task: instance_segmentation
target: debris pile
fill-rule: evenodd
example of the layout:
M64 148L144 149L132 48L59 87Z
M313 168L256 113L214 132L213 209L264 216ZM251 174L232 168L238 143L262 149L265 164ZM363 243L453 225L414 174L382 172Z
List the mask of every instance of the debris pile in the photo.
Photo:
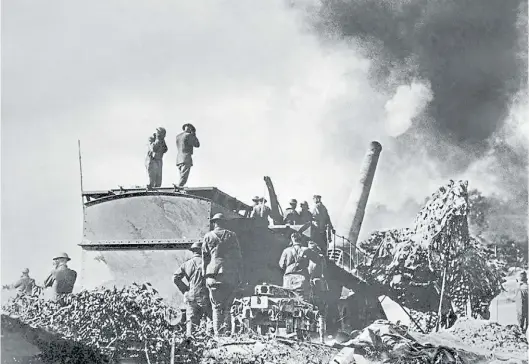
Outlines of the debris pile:
M177 312L164 304L163 300L149 284L135 285L119 289L105 289L90 291L83 291L77 294L62 295L55 301L46 301L38 296L20 295L16 297L3 307L4 313L34 328L44 329L49 332L58 334L63 338L78 342L99 350L110 356L118 357L129 356L149 356L151 364L168 359L171 351L171 344L174 336L177 347L184 341L183 333L170 323L176 321ZM200 356L203 349L202 344L208 340L204 340L186 350Z
M311 364L329 363L334 356L338 353L338 349L320 344L316 344L288 339L269 336L255 336L253 334L228 338L218 341L215 348L205 351L201 364L214 364L232 363L247 364L268 363Z
M518 352L526 355L529 349L527 338L517 325L510 325L504 326L494 322L483 320L479 320L468 318L461 318L448 331L459 339L464 343L470 346L475 346L494 353L507 353Z
M475 357L474 354L461 350L454 349L444 346L437 346L425 343L421 344L415 338L410 335L406 326L393 324L384 320L377 320L366 328L353 334L354 338L340 345L354 348L356 353L360 354L366 358L377 362L381 359L384 363L401 364L420 364L443 363L464 364L469 357Z

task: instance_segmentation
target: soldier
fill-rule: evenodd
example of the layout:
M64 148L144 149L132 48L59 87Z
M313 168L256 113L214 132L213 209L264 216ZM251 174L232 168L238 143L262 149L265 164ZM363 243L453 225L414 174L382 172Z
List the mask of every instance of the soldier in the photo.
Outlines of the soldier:
M319 321L320 327L320 340L324 343L324 335L326 330L325 325L328 308L328 304L326 301L326 295L329 290L326 279L326 263L324 254L317 244L312 241L309 241L307 253L309 260L308 270L311 290L311 301L318 309L320 313Z
M308 270L309 260L306 254L307 248L302 246L302 236L296 232L291 235L292 245L284 249L279 262L279 266L284 271L283 282L283 287L289 289L293 290L302 296L305 300L309 299L310 293L310 287L308 279Z
M269 218L271 211L270 207L264 204L268 201L263 197L258 197L256 196L258 204L254 205L254 206L251 213L250 218L257 220L259 226L267 227L269 224ZM255 202L255 197L254 200Z
M297 204L297 200L295 199L291 199L289 203L290 207L286 208L285 212L284 223L287 224L291 225L295 225L299 224L299 215L297 211L296 210Z
M335 231L330 218L327 209L321 201L321 195L314 195L313 199L315 204L312 213L314 220L315 231L313 235L313 239L323 251L326 251L328 239L327 235L329 229L334 235Z
M2 288L11 289L18 289L19 292L25 294L30 294L32 293L35 286L35 280L29 276L29 270L30 269L26 268L22 271L22 275L21 277L18 281L11 285L7 285Z
M202 257L201 255L202 243L196 242L188 249L193 252L193 257L187 260L173 276L173 282L184 295L184 302L186 306L186 332L187 336L192 336L193 326L199 325L202 317L210 317L210 307L208 291L202 271ZM187 284L182 280L187 279Z
M522 332L526 333L528 326L528 293L527 274L524 270L520 275L519 284L516 291L515 301L516 301L517 314L518 322Z
M149 139L149 149L147 155L146 165L149 178L149 184L146 188L160 187L162 183L163 156L168 150L168 148L165 141L166 131L163 127L156 128L156 133L152 135Z
M203 273L206 280L206 285L209 290L213 313L212 315L214 331L216 335L220 334L222 323L229 327L230 309L232 304L237 290L242 282L242 274L243 270L242 261L242 256L238 239L235 233L225 228L225 219L223 213L218 213L213 216L211 220L214 225L214 229L206 234L204 238L204 243L202 247L203 269Z
M67 262L71 260L66 253L62 253L52 259L54 263L55 268L44 282L44 288L52 287L51 288L56 299L58 294L67 294L72 292L76 281L77 276L77 272L67 267Z
M303 225L312 221L313 219L312 213L310 212L308 203L309 202L305 201L300 204L301 209L299 213L299 224Z
M193 165L192 157L194 148L200 148L200 143L196 135L196 128L191 124L187 123L182 126L184 131L177 135L176 139L177 153L177 161L176 163L180 174L180 178L178 186L182 187L186 184L190 174L190 170Z

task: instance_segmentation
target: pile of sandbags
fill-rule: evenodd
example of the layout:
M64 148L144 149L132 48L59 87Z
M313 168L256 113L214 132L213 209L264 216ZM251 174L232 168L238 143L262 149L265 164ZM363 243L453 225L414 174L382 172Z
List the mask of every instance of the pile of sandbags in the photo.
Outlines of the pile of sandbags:
M26 295L19 295L2 307L5 314L33 327L59 334L62 338L79 342L115 357L137 356L148 357L151 363L166 362L170 355L173 338L178 348L186 345L182 331L176 328L178 312L164 304L163 300L149 284L134 285L120 289L101 289L60 296L56 301L47 301L38 296ZM200 356L205 344L209 340L203 339L185 350L190 354Z

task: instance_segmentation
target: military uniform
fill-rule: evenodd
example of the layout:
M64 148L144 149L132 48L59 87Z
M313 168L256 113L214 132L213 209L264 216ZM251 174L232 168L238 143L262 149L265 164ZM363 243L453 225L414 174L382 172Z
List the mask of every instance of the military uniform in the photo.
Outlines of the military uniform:
M320 339L323 343L326 330L326 319L328 312L328 304L325 296L329 290L326 279L326 266L325 255L321 250L314 242L310 242L307 254L309 258L308 272L309 274L311 290L311 301L318 309L320 314L319 318L320 332Z
M299 224L302 225L303 225L312 221L313 220L313 216L311 212L307 209L307 210L302 209L299 213Z
M69 268L64 264L59 266L53 270L44 283L45 288L51 287L55 296L55 297L60 294L67 294L72 293L76 280L77 276L77 272Z
M180 175L180 179L178 184L181 188L186 184L189 177L191 167L193 166L193 162L192 157L194 148L200 147L200 143L198 139L195 134L184 131L182 133L178 134L176 138L177 153L177 159L176 163L179 170ZM182 127L185 131L185 127L191 124L186 124ZM191 127L194 132L195 128L191 126Z
M168 150L165 140L163 138L157 139L151 137L149 140L149 149L147 154L146 165L149 178L149 187L160 187L162 183L163 160L163 156ZM163 136L165 133L165 129L163 129Z
M285 213L284 222L285 224L294 225L298 225L300 220L298 212L292 207L290 207L285 209Z
M173 276L173 281L184 295L184 302L186 306L186 334L191 337L193 325L199 325L202 317L210 317L210 307L209 296L202 270L202 258L200 255L201 244L194 244L191 248L197 250L192 258L188 259ZM183 278L187 280L187 285L183 282Z
M308 279L309 275L308 270L309 261L306 255L307 248L301 246L300 242L294 242L292 246L285 248L281 256L279 263L280 268L284 271L283 282L283 287L293 290L302 296L306 300L308 300L310 296L310 285Z
M202 250L205 267L205 271L206 285L209 290L213 313L213 323L215 334L219 334L222 323L229 325L230 309L236 294L236 290L241 282L242 256L238 239L235 233L223 228L217 227L205 235ZM211 220L224 219L218 214Z
M258 223L259 226L268 226L269 224L269 218L271 211L270 207L267 206L263 204L259 204L254 206L250 215L251 218L255 219Z
M13 288L18 289L19 292L26 294L31 294L33 291L34 286L35 288L35 280L27 275L23 275L19 280L12 285Z
M324 251L327 249L327 244L328 240L327 235L327 229L334 229L332 224L326 207L320 202L315 204L312 213L313 216L315 229L312 238L320 248Z
M526 276L524 280L522 277L522 280L517 288L515 297L517 314L518 322L520 327L523 332L526 332L528 327L528 287L527 280Z

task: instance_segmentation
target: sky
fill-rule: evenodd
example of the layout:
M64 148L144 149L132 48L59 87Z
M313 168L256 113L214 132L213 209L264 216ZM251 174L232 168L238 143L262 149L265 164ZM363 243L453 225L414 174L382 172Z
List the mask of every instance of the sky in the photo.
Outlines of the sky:
M81 141L84 190L98 190L147 184L144 163L147 139L159 125L166 128L169 150L164 159L163 185L169 186L177 180L175 137L185 122L194 123L202 146L197 150L188 186L213 186L248 203L254 195L265 195L263 176L271 176L283 207L290 198L310 201L313 194L321 194L336 225L341 226L341 213L350 191L357 191L358 169L371 140L378 140L384 146L369 201L386 205L397 211L409 201L421 201L449 178L470 178L476 185L496 191L504 182L491 183L492 172L483 173L494 163L502 165L495 154L479 154L462 168L452 170L429 156L444 144L461 153L468 151L434 129L413 129L416 124L428 125L434 115L427 108L436 101L435 84L421 74L384 83L382 87L372 80L381 58L366 51L365 44L338 32L328 37L314 25L319 9L310 1L291 3L278 0L260 1L100 1L55 0L47 1L10 0L2 2L2 96L1 279L4 284L15 279L26 266L39 283L49 271L53 255L65 250L73 259L70 265L79 270L82 215L77 142ZM498 117L505 121L490 135L525 149L526 125L526 100L513 98L511 111ZM389 227L399 219L379 221L366 218L364 235L371 229ZM417 211L407 211L410 220Z

